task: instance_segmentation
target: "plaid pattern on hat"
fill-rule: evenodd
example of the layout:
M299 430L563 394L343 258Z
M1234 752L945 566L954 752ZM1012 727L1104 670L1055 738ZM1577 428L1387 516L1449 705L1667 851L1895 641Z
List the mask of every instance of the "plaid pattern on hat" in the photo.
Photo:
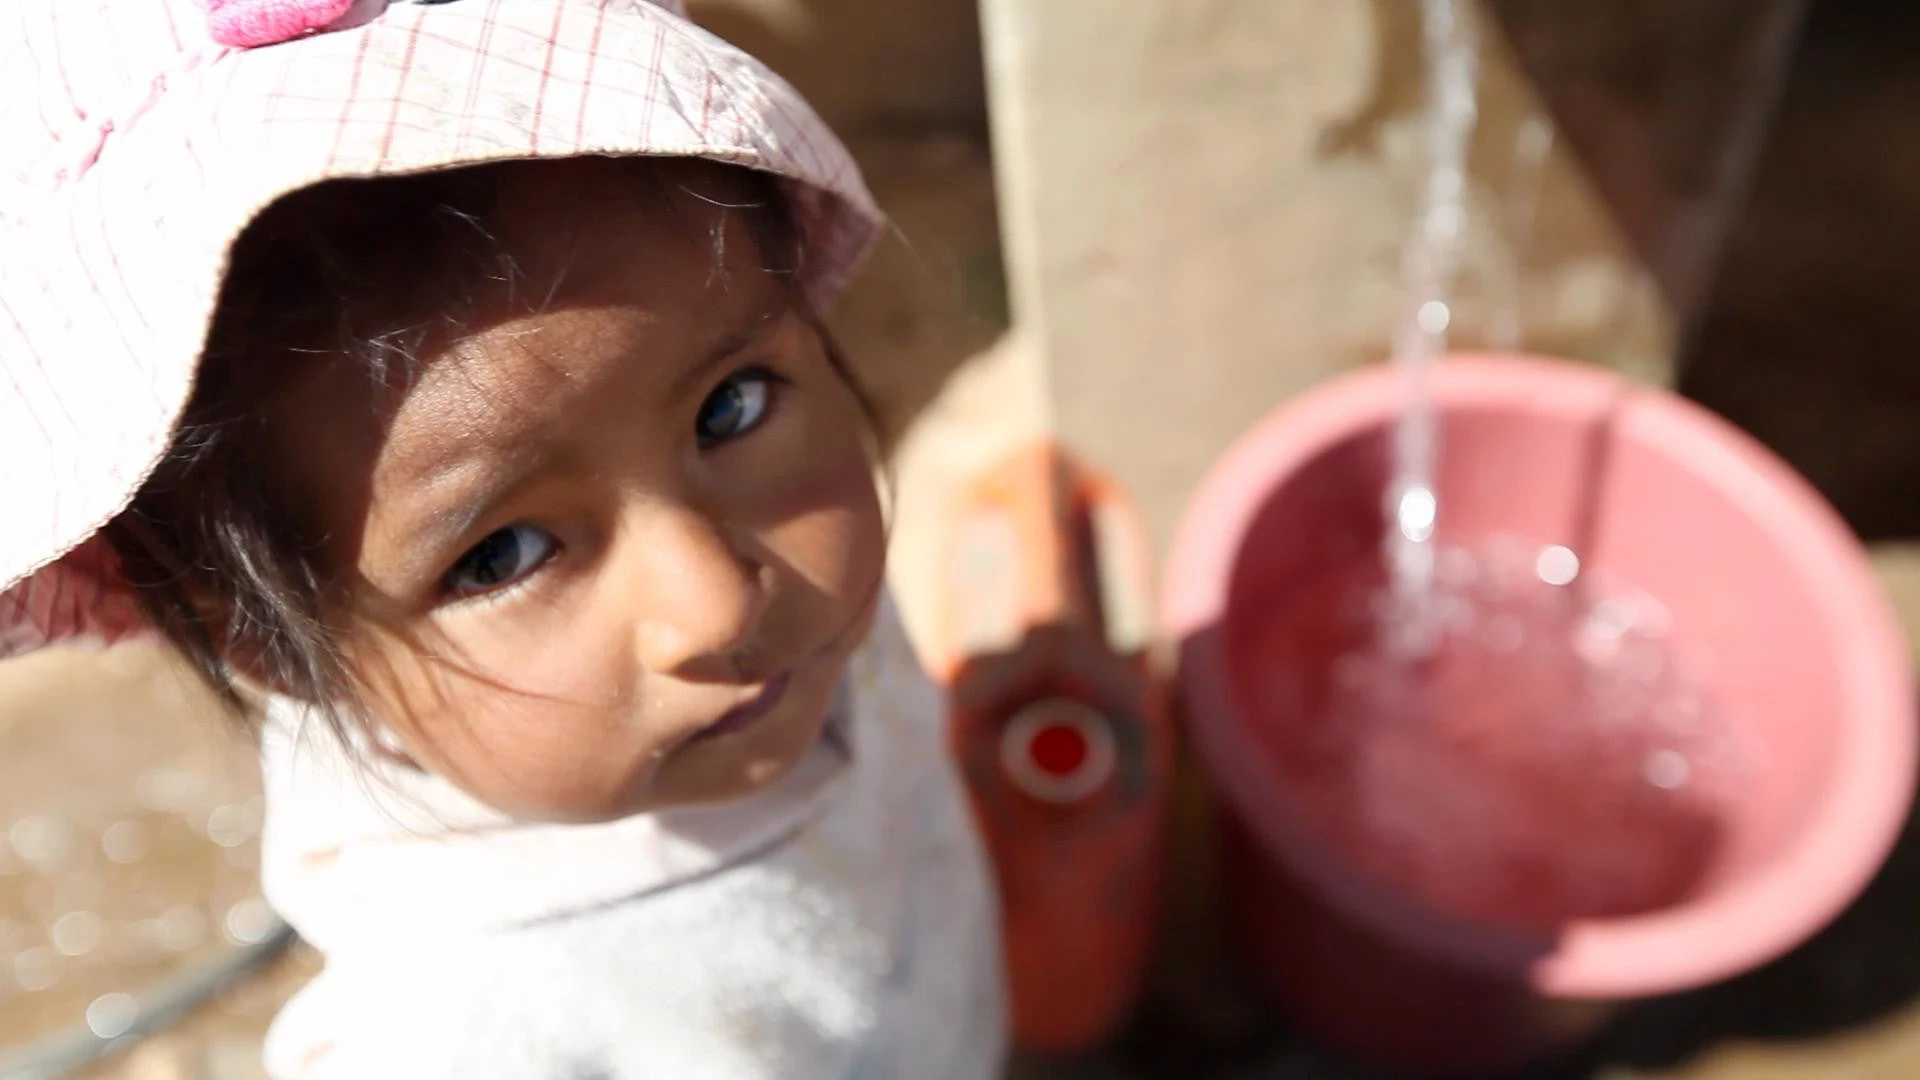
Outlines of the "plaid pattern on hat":
M115 589L112 559L88 539L129 501L163 454L190 392L232 243L257 212L287 193L331 178L401 175L487 161L594 154L698 157L763 170L783 177L808 245L807 289L823 307L838 293L880 231L880 217L845 148L788 85L756 61L687 21L679 0L448 0L436 3L358 3L334 28L249 50L216 44L203 0L11 0L0 14L0 420L0 658L75 635L109 639L139 630L135 607Z

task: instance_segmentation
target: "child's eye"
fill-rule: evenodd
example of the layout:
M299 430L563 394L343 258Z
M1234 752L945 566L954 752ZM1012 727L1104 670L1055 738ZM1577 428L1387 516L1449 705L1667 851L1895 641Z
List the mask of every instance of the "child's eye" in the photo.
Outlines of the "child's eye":
M696 418L695 429L698 442L704 447L714 446L745 434L761 423L766 414L776 376L762 369L747 369L730 376L715 389L702 404Z
M528 525L514 525L496 531L486 537L459 559L445 577L447 591L458 597L473 596L512 584L538 568L551 557L557 545L555 538L543 529Z

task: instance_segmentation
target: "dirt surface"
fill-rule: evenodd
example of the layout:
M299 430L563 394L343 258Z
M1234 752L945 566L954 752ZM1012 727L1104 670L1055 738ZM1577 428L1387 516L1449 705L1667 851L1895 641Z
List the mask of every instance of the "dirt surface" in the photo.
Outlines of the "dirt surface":
M168 980L236 958L273 931L271 915L257 897L258 835L261 807L251 747L241 731L158 649L131 647L103 653L50 653L0 666L0 1054L90 1022L109 1026L116 994L146 997ZM179 1033L197 1055L237 1038L258 1064L257 1033L292 982L271 978L251 982L207 1009ZM101 1075L147 1075L115 1068Z

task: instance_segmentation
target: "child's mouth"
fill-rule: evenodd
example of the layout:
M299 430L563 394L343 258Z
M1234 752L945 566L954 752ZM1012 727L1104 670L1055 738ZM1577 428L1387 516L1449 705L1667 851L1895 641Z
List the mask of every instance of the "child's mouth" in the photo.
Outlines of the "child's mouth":
M754 698L729 710L696 734L694 739L704 739L736 733L750 727L771 713L783 700L792 678L789 671L769 680Z

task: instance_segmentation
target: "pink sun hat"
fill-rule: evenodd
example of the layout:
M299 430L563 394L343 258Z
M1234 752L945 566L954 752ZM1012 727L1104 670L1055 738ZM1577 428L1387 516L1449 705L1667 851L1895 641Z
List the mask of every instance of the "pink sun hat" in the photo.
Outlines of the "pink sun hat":
M794 90L757 61L689 22L678 0L14 0L0 16L0 385L0 658L63 639L115 640L142 631L138 607L118 590L112 558L90 537L127 504L162 456L189 395L233 242L255 214L283 195L327 179L408 174L488 161L592 155L698 156L783 177L808 245L806 289L823 308L839 293L879 234L883 222L846 149Z

